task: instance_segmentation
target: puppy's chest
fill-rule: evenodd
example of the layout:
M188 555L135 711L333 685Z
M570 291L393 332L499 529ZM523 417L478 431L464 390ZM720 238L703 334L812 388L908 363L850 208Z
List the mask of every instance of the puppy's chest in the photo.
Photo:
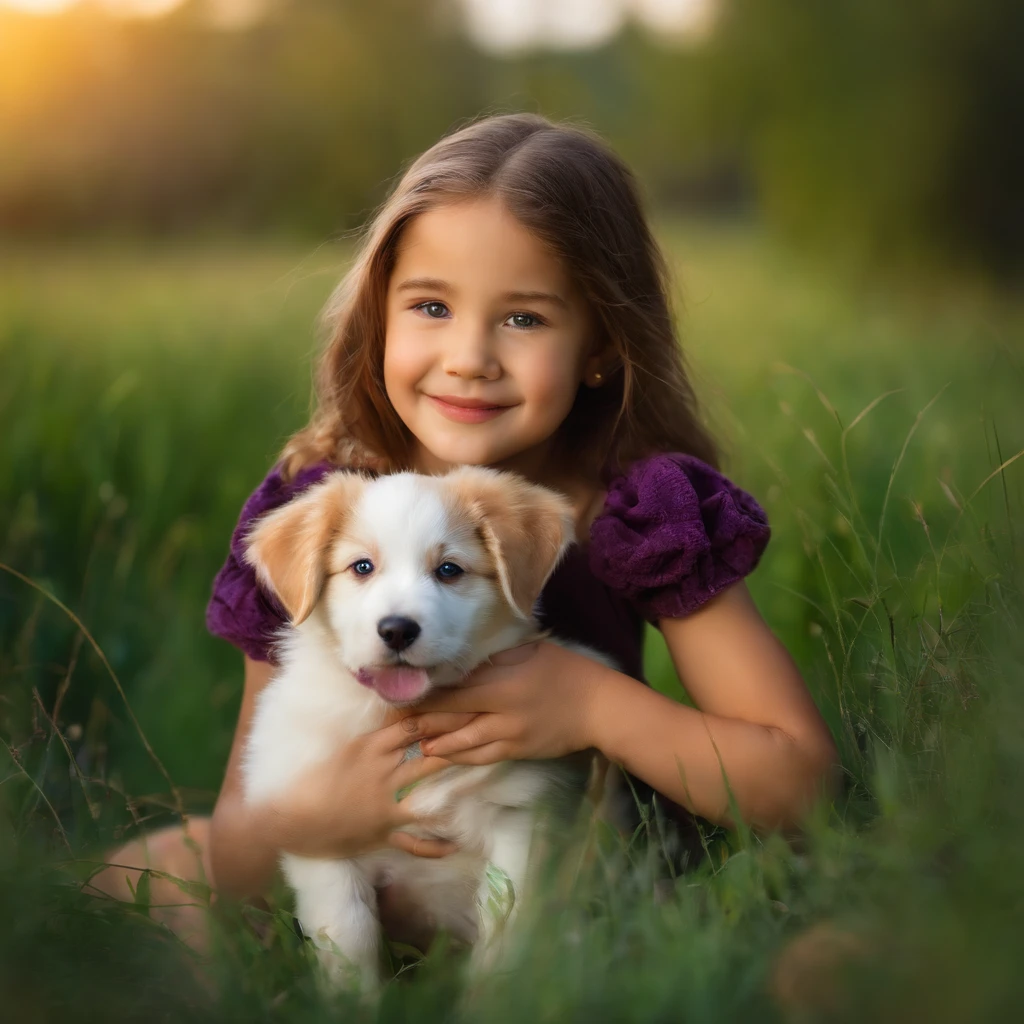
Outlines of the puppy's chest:
M426 779L401 795L408 799L417 816L429 822L429 826L409 831L454 840L464 849L483 853L490 847L498 823L510 812L533 810L547 797L564 791L572 781L572 773L568 766L559 762L504 762L485 766L454 766Z
M450 814L460 803L500 804L502 791L510 775L516 774L516 767L508 762L485 766L452 766L422 780L396 794L397 799L407 798L420 815ZM406 749L405 760L417 759L422 756L417 742Z

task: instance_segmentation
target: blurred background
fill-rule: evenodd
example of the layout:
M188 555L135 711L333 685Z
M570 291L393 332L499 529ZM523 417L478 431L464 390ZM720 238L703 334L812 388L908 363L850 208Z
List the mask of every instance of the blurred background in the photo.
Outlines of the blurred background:
M275 229L318 238L361 222L408 160L462 120L487 112L526 109L587 121L603 133L639 174L659 209L741 216L755 212L769 225L865 261L936 262L1008 277L1020 268L1024 219L1019 191L1024 155L1020 129L1024 14L1013 0L806 3L797 0L154 0L6 0L0 11L0 229L17 236Z
M104 1011L108 1020L210 1008L147 944L162 942L144 915L100 912L70 885L112 841L213 806L233 732L242 685L241 654L204 633L203 609L241 505L308 414L319 310L348 265L357 231L414 157L448 131L482 114L529 110L596 128L636 171L674 273L681 337L728 472L767 507L775 537L750 586L765 616L793 653L840 745L847 782L842 798L819 814L799 849L718 832L673 898L583 900L579 976L565 969L567 950L538 937L528 985L496 990L493 1019L565 1019L593 1004L620 1018L674 1013L778 1019L767 993L775 955L792 936L822 919L865 933L872 957L829 1019L994 1019L1020 1002L1013 915L1022 905L1024 710L1019 594L1024 455L1024 4L1008 0L187 0L0 0L0 884L0 994L32 1020ZM288 928L257 944L228 940L221 981L238 1013L315 1016L315 995L296 989ZM647 662L654 686L685 700L654 632ZM446 1015L437 978L413 985L420 1017Z

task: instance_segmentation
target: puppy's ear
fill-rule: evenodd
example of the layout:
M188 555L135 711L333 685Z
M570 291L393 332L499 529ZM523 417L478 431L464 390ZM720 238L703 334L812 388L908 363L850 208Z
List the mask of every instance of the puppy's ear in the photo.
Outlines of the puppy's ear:
M468 514L478 529L495 563L502 591L509 605L521 618L528 618L545 584L565 550L575 537L573 510L567 498L547 488L531 484L514 474L473 467L464 467L449 474L445 479L458 506Z
M357 474L340 472L331 475L282 507L259 519L248 534L245 560L255 568L258 578L277 595L293 623L297 625L307 618L318 600L323 587L328 549L365 486L365 479Z

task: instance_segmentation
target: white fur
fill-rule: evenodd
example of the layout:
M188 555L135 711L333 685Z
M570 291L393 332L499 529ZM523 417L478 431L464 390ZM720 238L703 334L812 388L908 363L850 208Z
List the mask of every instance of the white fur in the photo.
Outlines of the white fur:
M329 555L335 567L371 557L376 569L365 581L340 570L329 576L320 599L305 622L285 628L279 651L281 666L258 699L244 760L245 799L255 804L288 790L302 774L355 737L381 727L388 705L375 691L356 680L355 672L390 655L377 632L378 620L399 614L419 622L423 632L404 654L412 664L428 668L432 686L456 685L472 667L536 634L536 622L510 613L494 574L470 573L454 587L438 580L429 570L437 552L461 565L477 565L488 556L478 535L465 527L465 517L453 516L445 479L402 474L369 481ZM443 859L421 859L392 848L348 860L316 860L285 854L280 863L296 895L296 911L304 931L321 950L321 960L335 982L345 983L354 970L365 991L379 983L379 929L374 886L390 881L401 883L435 923L465 941L478 943L480 961L492 962L499 943L491 916L477 911L487 863L502 868L513 884L518 909L526 884L530 845L537 820L537 801L569 776L558 762L508 762L491 766L450 768L419 783L411 797L419 813L434 815L445 824L430 834L456 840L460 851Z

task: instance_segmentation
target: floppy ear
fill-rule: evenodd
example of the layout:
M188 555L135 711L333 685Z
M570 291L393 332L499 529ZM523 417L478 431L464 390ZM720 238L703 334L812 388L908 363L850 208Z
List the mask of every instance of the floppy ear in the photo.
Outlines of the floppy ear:
M258 579L277 595L293 624L299 624L307 618L318 600L323 587L328 549L365 486L366 480L358 474L339 472L332 474L280 508L259 519L247 535L245 560L256 569Z
M460 507L469 513L495 562L502 591L509 605L521 618L528 618L545 584L565 550L575 537L573 510L567 498L553 490L529 483L518 475L474 467L464 467L449 474L445 479Z

